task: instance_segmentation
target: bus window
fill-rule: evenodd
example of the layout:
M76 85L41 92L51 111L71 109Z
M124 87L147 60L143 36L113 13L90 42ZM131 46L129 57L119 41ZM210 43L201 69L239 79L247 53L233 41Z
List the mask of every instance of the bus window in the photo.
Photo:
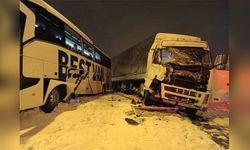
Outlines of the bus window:
M28 7L32 9L36 16L36 21L35 28L36 26L35 32L35 36L40 39L54 43L62 45L64 45L63 32L64 27L64 23L59 19L53 15L51 14L45 9L29 1L23 1Z
M111 68L111 63L110 58L109 58L106 56L105 55L104 66L108 67L106 68Z
M95 60L98 62L102 61L101 60L101 56L99 52L95 52Z
M111 65L110 58L109 58L101 52L99 50L101 57L101 59L99 63L104 66L108 68L111 68Z
M101 63L101 53L96 47L95 49L95 60L97 63Z
M94 60L94 56L93 49L89 44L85 43L83 43L83 55L90 59Z
M24 28L25 28L26 16L23 12L20 11L20 30L19 28L20 32L20 38L21 44L23 42Z
M82 44L81 37L78 35L72 30L68 27L66 25L65 30L65 44L67 48L79 54L81 54L83 50L82 48Z

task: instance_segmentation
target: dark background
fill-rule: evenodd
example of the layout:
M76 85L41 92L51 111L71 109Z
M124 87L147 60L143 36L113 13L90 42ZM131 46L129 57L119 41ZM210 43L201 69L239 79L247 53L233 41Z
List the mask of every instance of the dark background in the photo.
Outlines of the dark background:
M45 0L51 5L71 21L92 39L94 43L110 56L112 57L152 35L158 32L167 32L172 33L187 34L201 37L209 42L211 50L214 54L218 52L228 52L229 48L229 17L228 2L225 0L59 0Z

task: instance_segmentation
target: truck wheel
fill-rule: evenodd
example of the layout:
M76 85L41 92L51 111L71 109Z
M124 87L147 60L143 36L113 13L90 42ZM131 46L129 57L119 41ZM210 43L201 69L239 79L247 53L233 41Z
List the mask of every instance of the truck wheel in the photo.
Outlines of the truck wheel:
M143 102L145 106L149 106L152 105L151 99L151 95L148 90L146 90L144 96Z
M191 108L186 108L186 113L190 115L196 115L197 111L199 110Z
M56 106L57 106L60 101L60 95L58 89L53 89L49 95L46 101L45 105L44 105L40 107L42 111L46 112L44 113L49 113L53 111Z

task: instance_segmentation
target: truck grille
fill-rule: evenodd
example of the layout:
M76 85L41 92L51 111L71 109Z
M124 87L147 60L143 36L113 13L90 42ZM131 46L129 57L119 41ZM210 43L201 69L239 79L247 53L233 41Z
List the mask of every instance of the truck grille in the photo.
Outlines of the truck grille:
M197 105L206 104L209 94L207 93L194 90L192 90L185 88L172 85L164 84L162 83L161 87L162 91L161 95L163 99L169 100L170 101L184 103L193 105Z
M168 97L169 100L174 100L180 102L192 104L195 104L197 101L198 100L183 97L170 94L165 93L165 97Z
M196 92L183 89L173 87L167 86L166 86L164 87L165 91L169 91L181 94L188 96L197 97L197 96L200 97L202 96Z
M174 85L177 86L190 89L194 89L196 87L196 83L194 81L182 78L175 78L174 81Z

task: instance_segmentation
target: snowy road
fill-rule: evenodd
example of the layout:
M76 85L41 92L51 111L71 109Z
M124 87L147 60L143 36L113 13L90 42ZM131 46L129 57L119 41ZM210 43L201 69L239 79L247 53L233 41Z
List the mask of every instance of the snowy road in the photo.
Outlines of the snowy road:
M148 113L148 115L137 117L131 112L131 99L125 97L121 94L110 94L108 95L103 95L80 98L80 102L72 104L61 103L53 113L46 114L37 109L27 111L20 114L21 120L21 128L20 132L21 140L21 149L30 150L167 150L218 150L223 148L212 139L211 135L200 127L192 123L192 122L189 118L185 118L177 114ZM222 120L218 119L211 124L218 124L223 122L222 126L228 126L227 118ZM134 120L140 124L134 125L128 124L125 120L126 117Z

